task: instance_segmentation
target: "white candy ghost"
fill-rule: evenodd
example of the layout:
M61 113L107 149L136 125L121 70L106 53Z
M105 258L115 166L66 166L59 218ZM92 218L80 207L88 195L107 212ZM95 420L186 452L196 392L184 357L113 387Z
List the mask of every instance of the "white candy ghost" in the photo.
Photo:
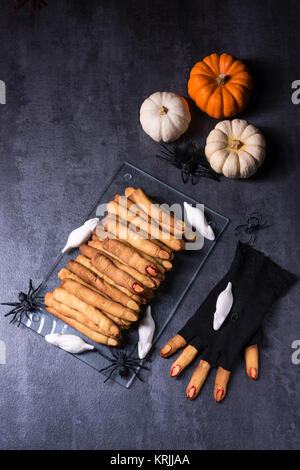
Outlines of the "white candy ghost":
M138 347L138 354L140 359L144 359L150 350L152 346L152 341L155 329L155 323L152 317L151 312L151 306L149 305L146 310L146 314L140 323L138 329L139 336Z
M213 231L211 227L207 222L203 210L197 207L194 207L186 202L184 202L184 206L186 213L187 219L189 223L192 227L195 227L198 232L205 238L211 240L215 240L215 236Z
M217 299L216 306L216 310L214 314L213 327L215 331L219 330L222 325L227 317L232 307L233 301L232 287L232 283L230 282L229 282L225 290L222 291L219 295Z
M75 248L79 247L79 245L87 241L90 237L94 229L97 225L99 221L98 217L93 219L90 219L86 221L83 225L78 228L74 229L70 234L68 238L67 243L63 249L61 253L65 253Z
M49 334L45 336L45 340L49 343L62 349L70 353L75 354L79 354L86 351L95 349L94 346L87 343L80 337L75 335L67 334L53 333L55 334Z

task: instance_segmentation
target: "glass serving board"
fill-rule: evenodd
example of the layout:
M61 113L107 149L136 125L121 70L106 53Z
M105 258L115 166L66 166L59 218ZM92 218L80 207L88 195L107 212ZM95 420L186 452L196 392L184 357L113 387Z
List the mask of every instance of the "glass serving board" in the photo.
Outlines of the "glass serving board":
M172 271L166 273L166 278L151 301L152 314L156 327L153 344L156 342L172 318L181 301L207 259L229 222L228 218L210 209L205 206L205 216L212 227L216 236L214 241L205 240L202 249L195 251L184 251L176 253ZM178 203L183 207L183 201L193 204L205 202L203 201L196 201L129 163L124 162L85 218L82 223L96 216L96 209L100 203L106 203L114 198L115 194L124 194L126 186L132 186L136 188L142 188L150 198L161 203L173 204ZM23 319L23 324L42 336L52 333L65 333L81 335L87 342L94 345L97 349L79 354L73 355L98 371L110 365L110 361L99 354L98 350L112 359L111 348L104 345L94 343L79 332L41 308L40 310L30 314L30 319ZM74 249L68 254L60 255L46 276L39 290L39 295L44 295L49 291L53 291L59 284L57 274L67 263L71 259L75 259L80 252ZM134 349L133 356L137 357L137 348L138 334L137 327L124 331L122 349L129 351ZM111 379L123 386L129 388L136 376L135 371L130 371L128 377L121 377L117 370L112 374ZM108 377L111 368L102 373ZM152 362L144 364L148 367ZM143 371L143 375L149 372ZM138 363L143 364L143 360Z

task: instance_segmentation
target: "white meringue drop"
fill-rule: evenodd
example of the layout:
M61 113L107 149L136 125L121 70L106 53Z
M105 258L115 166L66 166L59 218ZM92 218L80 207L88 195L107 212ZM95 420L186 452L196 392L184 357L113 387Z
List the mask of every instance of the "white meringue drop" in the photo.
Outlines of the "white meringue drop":
M199 207L194 207L190 204L184 201L184 206L186 213L187 219L189 223L192 227L195 227L198 232L205 238L211 240L215 240L215 235L211 227L207 222L204 213L203 209Z
M146 357L152 346L152 340L154 335L155 327L155 323L152 317L151 312L151 307L152 306L148 305L145 316L141 321L138 328L139 339L138 344L138 354L141 360Z
M233 283L229 282L225 290L222 291L219 295L217 299L216 306L216 310L214 314L213 327L215 331L219 330L222 325L230 312L231 309L233 304L232 284Z
M94 229L97 225L99 221L99 219L98 218L94 218L86 221L83 225L78 228L74 229L70 234L68 238L67 243L63 249L61 253L65 253L73 249L78 247L89 239Z
M45 339L48 343L58 347L70 353L75 354L79 354L86 351L95 349L94 346L87 343L80 337L76 335L68 334L55 333L53 334L49 334L45 336Z

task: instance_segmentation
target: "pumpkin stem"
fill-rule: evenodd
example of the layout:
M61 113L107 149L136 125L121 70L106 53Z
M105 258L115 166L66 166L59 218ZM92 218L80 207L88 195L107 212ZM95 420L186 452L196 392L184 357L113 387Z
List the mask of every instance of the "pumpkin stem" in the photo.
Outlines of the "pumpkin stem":
M225 85L229 79L230 78L229 75L226 75L222 73L221 74L220 73L216 79L218 85Z
M164 106L161 106L158 111L160 115L164 115L167 114L168 110L169 109Z
M229 146L230 149L235 150L239 150L243 145L243 143L239 140L232 140Z

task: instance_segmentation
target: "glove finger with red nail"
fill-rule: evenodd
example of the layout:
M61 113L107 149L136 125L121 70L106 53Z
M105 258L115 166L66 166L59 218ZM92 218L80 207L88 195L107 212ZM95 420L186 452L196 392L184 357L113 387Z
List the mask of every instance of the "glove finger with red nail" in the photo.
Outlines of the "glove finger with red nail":
M258 349L257 345L261 324L272 303L285 294L289 288L296 280L295 276L280 267L262 253L247 245L239 242L233 262L228 272L209 294L193 316L172 340L161 351L162 357L168 357L180 348L186 346L182 353L171 367L171 377L178 376L182 371L199 353L201 360L193 375L186 392L188 398L192 399L197 396L208 374L211 367L218 368L216 376L214 396L217 402L221 401L225 396L230 373L240 353L245 350L246 370L249 377L253 379L257 379L258 369Z

